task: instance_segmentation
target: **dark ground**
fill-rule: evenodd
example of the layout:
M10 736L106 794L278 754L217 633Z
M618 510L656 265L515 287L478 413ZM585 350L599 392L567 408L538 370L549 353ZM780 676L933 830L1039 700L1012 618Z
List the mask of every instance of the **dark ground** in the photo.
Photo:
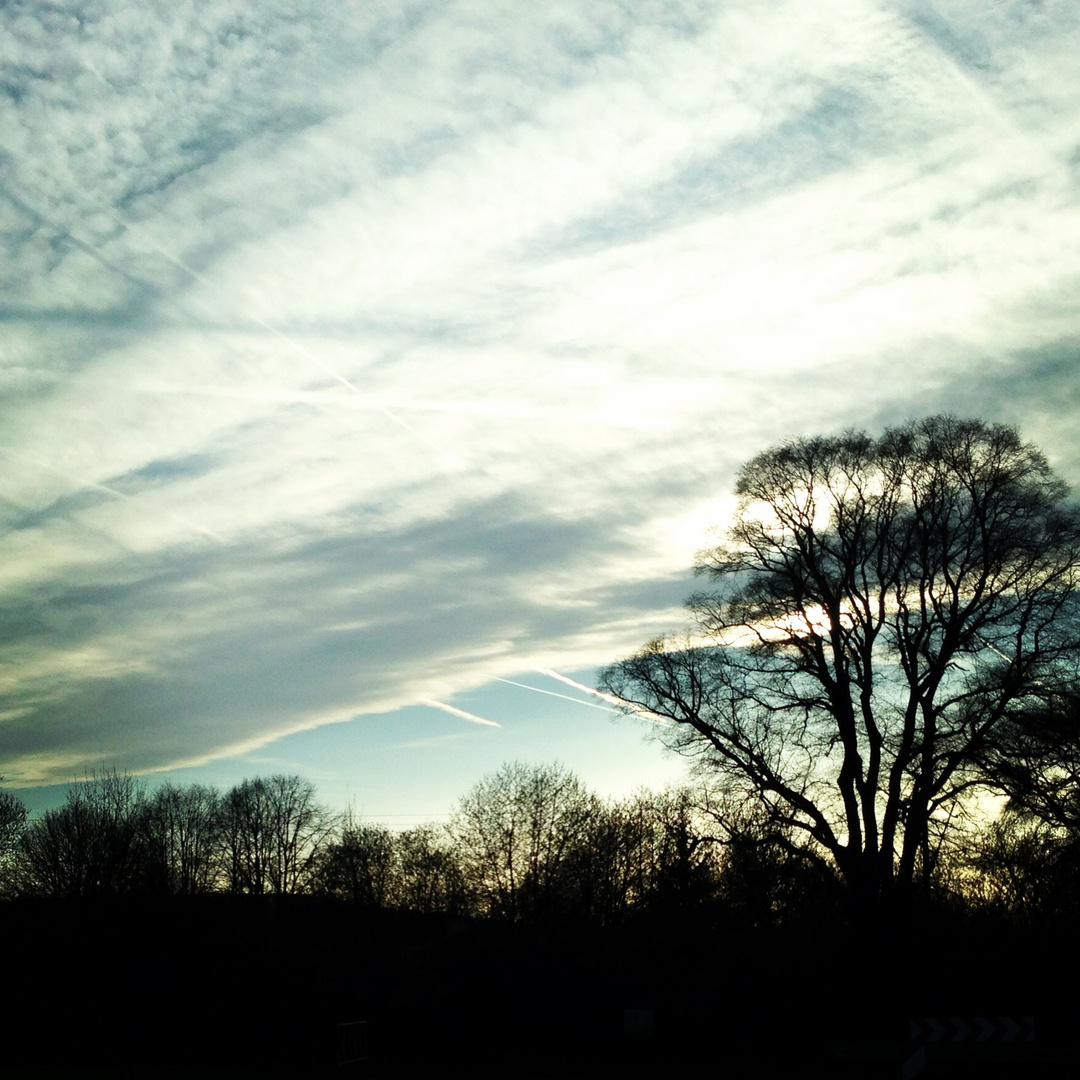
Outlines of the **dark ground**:
M828 925L751 928L713 914L645 919L618 928L522 927L440 916L358 910L330 900L210 897L189 900L23 901L4 903L1 1076L75 1078L369 1078L375 1080L467 1074L497 1080L530 1080L711 1074L724 1077L899 1077L911 1017L1035 1016L1036 1042L1019 1047L959 1047L947 1052L972 1060L928 1062L920 1077L1075 1077L1080 1028L1075 979L1078 941L1070 928L1027 929L938 913L909 931L901 945L873 956ZM338 1024L366 1020L367 1061L338 1065Z

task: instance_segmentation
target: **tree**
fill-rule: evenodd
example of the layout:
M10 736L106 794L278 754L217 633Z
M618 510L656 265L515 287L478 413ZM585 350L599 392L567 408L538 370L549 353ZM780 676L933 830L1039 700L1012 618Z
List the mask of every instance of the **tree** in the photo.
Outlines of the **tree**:
M541 918L558 906L559 877L569 853L586 839L598 802L572 773L560 764L533 766L513 761L483 779L460 800L449 826L469 882L484 913L512 920Z
M143 822L145 871L149 886L174 895L192 895L213 891L219 875L219 848L222 835L222 798L215 788L199 785L180 787L165 783L148 801Z
M1080 692L1051 695L1030 712L1013 715L987 743L982 754L983 764L1009 802L1010 810L1019 815L1036 819L1050 828L1064 831L1075 840L1080 840Z
M836 878L808 848L806 835L763 816L758 807L735 806L712 803L708 808L722 834L723 855L716 876L716 890L728 912L745 925L759 929L793 923L802 929L812 924L816 933L827 933L838 903Z
M1080 515L1042 454L1008 426L937 416L888 429L877 439L862 432L789 441L752 458L738 473L736 516L722 543L699 554L697 568L717 585L689 598L693 631L679 640L659 639L603 672L601 683L633 710L645 710L669 723L659 729L678 750L698 755L733 793L778 827L777 836L804 836L811 856L840 873L857 914L902 910L914 883L929 879L936 842L957 805L989 781L981 755L1002 728L1077 684Z
M20 852L27 887L32 891L59 897L110 895L133 891L142 884L143 855L142 839L146 802L143 787L133 777L112 772L69 786L64 805L50 810L28 826L22 837Z
M1071 919L1075 917L1079 866L1077 844L1057 830L1036 819L1007 810L970 839L957 859L961 888L967 902L1028 925L1056 914L1064 914Z
M393 835L386 826L356 821L350 816L345 819L338 839L325 845L319 859L315 876L316 890L362 905L372 907L391 907L395 902L399 876L398 857Z
M227 887L237 893L285 895L303 891L311 876L320 850L332 831L333 819L327 810L315 801L314 785L297 776L276 776L246 780L229 791L224 798L222 821L222 856Z
M633 911L643 908L655 893L662 860L662 830L658 824L654 797L649 792L641 792L626 801L605 803L592 813L586 840L573 845L563 858L559 876L560 904L579 918L604 926L621 922Z
M707 903L715 895L718 847L699 798L687 788L676 788L657 793L642 790L625 800L608 802L594 813L586 842L570 853L570 872L563 890L571 897L571 906L598 923L618 922L633 913L651 910L676 919Z
M398 901L405 909L428 913L439 912L451 914L462 914L468 909L468 893L462 868L445 832L430 825L422 825L398 834L395 840L400 875Z
M26 825L28 811L25 805L15 796L9 792L0 790L0 895L6 893L10 887L14 860Z

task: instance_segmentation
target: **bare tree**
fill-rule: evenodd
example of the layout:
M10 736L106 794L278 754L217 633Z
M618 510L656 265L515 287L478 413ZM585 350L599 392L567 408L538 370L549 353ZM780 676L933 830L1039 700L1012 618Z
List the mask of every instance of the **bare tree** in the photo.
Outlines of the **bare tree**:
M445 831L430 825L423 825L398 834L395 839L399 876L398 901L401 906L410 910L430 913L437 912L456 914L464 913L469 907L469 895L462 867Z
M829 922L821 916L835 912L841 899L836 874L816 857L805 834L773 820L752 803L726 801L723 793L708 792L707 811L717 825L717 841L721 851L715 873L715 890L727 911L741 922L759 928L795 921L816 921L819 931L826 932Z
M928 876L935 838L955 805L988 779L979 757L1005 723L1076 683L1079 639L1080 515L1042 454L1009 427L938 416L892 428L876 439L859 432L790 441L752 458L739 473L737 513L723 543L699 554L698 569L718 585L689 599L694 628L686 638L658 640L603 673L604 688L629 704L674 721L665 731L672 745L701 759L779 828L778 836L804 836L809 854L838 868L857 910L865 914L902 903L912 883Z
M678 788L656 793L642 790L628 799L596 805L590 815L587 833L568 851L562 865L560 888L566 909L600 924L619 922L632 913L652 909L675 914L703 903L714 893L716 844L697 802L688 789Z
M983 765L1002 793L1008 797L1011 810L1020 815L1037 819L1049 827L1066 832L1075 840L1080 840L1080 692L1074 691L1051 695L1032 710L1012 714L1007 723L994 732L981 753Z
M14 888L14 866L17 852L26 826L28 811L25 805L15 796L9 792L0 790L0 897Z
M276 776L246 780L229 791L223 801L222 826L222 857L224 878L230 891L260 895L267 893L282 895L303 891L308 884L320 850L331 834L334 822L326 808L315 801L314 785L297 776Z
M338 837L324 846L314 878L313 889L365 906L403 909L428 913L463 913L469 908L469 892L462 867L447 831L428 824L396 834L384 825L357 821L346 815Z
M132 777L111 772L70 786L63 806L48 810L28 827L22 836L21 855L29 889L55 896L81 896L111 894L132 891L140 885L143 860L141 842L146 803L143 787Z
M368 907L390 907L396 904L400 875L395 837L385 826L357 821L347 815L338 838L324 845L315 874L315 889Z
M216 887L220 871L219 850L223 829L221 796L215 788L200 785L178 786L167 784L157 790L147 803L143 826L147 879L152 887L177 895L193 895L211 891Z
M599 805L591 812L587 835L572 845L563 857L559 874L560 901L565 908L580 918L603 925L621 922L631 911L641 908L651 897L657 875L657 831L652 794L643 792L631 799Z
M542 916L556 900L559 874L570 851L585 839L599 804L575 776L559 764L533 766L513 761L481 780L458 803L449 827L467 876L483 912L513 920Z
M1029 814L1008 810L968 839L953 856L953 872L957 879L957 891L970 906L989 910L1026 926L1058 915L1074 921L1080 894L1080 844L1075 837Z

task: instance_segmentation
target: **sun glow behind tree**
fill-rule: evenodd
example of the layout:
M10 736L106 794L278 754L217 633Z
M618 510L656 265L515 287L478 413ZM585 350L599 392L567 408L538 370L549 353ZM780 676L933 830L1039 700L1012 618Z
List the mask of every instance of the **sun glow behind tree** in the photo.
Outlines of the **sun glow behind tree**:
M915 881L928 882L941 830L989 780L980 763L982 749L1002 726L1077 683L1080 636L1080 515L1040 452L1007 427L935 416L885 431L877 440L860 432L788 442L749 461L739 475L739 510L723 544L700 554L698 568L720 584L689 599L696 638L677 644L659 639L605 672L603 686L629 704L670 718L673 745L701 756L740 798L807 839L820 858L835 864L864 914L900 902Z

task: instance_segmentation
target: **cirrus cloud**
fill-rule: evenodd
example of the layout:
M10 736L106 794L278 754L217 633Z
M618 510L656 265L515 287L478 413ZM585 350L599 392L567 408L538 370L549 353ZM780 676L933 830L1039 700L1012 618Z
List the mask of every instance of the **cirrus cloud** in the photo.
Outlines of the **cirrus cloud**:
M676 620L688 565L743 458L783 436L949 409L1020 423L1075 480L1076 243L1080 237L1080 97L1072 4L831 1L817 5L683 2L434 3L162 5L26 2L5 7L0 52L7 106L0 113L0 445L1 773L23 784L54 783L101 764L146 771L233 755L294 733L427 701L462 714L453 695L537 667L578 671L612 659Z

